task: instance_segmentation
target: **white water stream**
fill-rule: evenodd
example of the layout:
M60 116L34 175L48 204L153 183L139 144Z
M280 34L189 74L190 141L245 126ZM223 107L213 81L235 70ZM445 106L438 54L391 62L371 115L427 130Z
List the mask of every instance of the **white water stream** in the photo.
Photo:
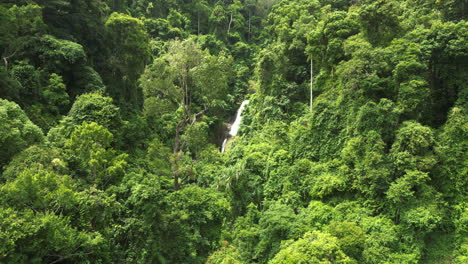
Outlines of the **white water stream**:
M247 104L249 103L249 100L244 100L240 106L237 112L236 118L230 129L228 137L224 139L221 150L221 152L225 152L225 149L228 138L236 136L240 127L241 122L242 118L242 112Z

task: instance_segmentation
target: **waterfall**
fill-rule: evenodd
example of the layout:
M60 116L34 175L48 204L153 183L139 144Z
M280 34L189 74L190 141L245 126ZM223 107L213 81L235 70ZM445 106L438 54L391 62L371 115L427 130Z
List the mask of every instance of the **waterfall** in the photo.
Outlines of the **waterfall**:
M247 104L249 103L249 100L244 100L237 111L236 118L230 129L229 134L227 138L225 138L222 145L221 152L224 152L227 143L228 137L233 137L236 136L240 127L241 122L242 118L242 112Z
M227 139L226 137L223 141L222 145L221 152L224 153L227 141Z
M236 118L234 122L231 127L230 132L229 131L230 136L236 136L238 132L242 118L242 112L245 107L245 105L249 103L249 100L244 100L240 106L237 112Z

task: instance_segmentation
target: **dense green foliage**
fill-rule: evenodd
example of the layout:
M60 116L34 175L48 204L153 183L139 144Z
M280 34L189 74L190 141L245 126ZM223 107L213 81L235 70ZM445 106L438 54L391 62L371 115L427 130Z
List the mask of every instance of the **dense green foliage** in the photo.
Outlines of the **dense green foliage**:
M468 262L468 29L466 0L409 0L171 0L75 0L1 0L0 11L0 263L193 263L226 264L257 263L267 264L310 263L427 264ZM241 101L250 100L244 112L239 135L229 139L226 153L219 150Z

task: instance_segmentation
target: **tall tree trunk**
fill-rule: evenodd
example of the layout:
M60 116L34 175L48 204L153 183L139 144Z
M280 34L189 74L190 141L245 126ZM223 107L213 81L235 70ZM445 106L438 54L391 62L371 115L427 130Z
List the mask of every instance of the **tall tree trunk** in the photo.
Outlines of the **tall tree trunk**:
M313 61L312 56L311 54L310 69L310 112L312 112L313 104Z
M251 13L249 9L249 13L248 28L248 40L252 39L251 38Z
M178 153L174 153L173 162L173 166L174 184L174 189L175 191L179 190L180 186L179 182L180 174L179 164L181 152L176 152Z
M231 12L230 17L230 22L229 22L227 34L229 35L230 31L233 18L233 14Z
M198 10L197 15L197 33L199 37L200 34L200 13Z
M173 157L171 161L172 163L172 168L174 179L174 190L178 191L179 187L179 183L180 173L179 165L180 159L182 154L183 144L180 137L181 135L181 131L184 125L185 125L187 121L186 117L180 121L178 123L176 127L174 144L173 149Z

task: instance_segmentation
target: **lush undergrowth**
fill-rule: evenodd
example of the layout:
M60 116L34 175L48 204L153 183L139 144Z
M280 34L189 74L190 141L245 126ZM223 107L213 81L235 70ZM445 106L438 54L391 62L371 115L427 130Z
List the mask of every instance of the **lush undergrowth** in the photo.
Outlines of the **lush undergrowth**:
M221 264L252 263L286 264L291 263L468 263L467 153L468 149L468 26L465 1L379 0L242 0L227 1L83 0L2 0L0 8L0 263L198 263ZM220 153L220 146L227 134L227 126L243 99L249 99L239 135L231 139L227 152Z

